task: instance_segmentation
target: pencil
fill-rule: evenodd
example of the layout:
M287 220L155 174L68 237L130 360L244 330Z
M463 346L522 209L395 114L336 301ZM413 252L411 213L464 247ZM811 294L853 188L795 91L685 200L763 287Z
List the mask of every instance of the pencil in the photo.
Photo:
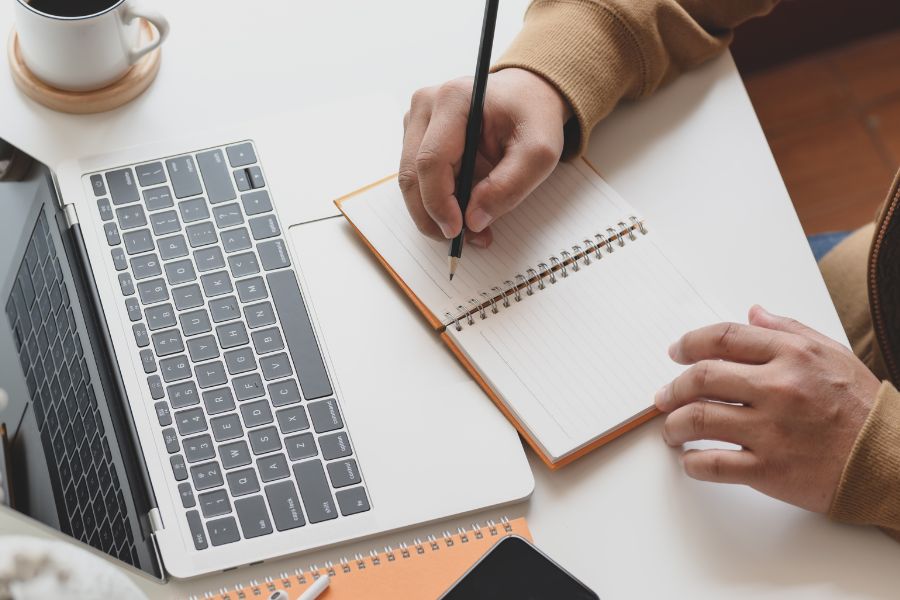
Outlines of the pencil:
M483 109L497 15L499 0L486 0L485 10L470 107L467 123L464 147L459 174L456 181L455 193L463 219L463 226L460 232L451 242L449 254L450 281L456 272L462 255L465 227L464 220L473 185L474 174L478 145L480 140L483 120Z

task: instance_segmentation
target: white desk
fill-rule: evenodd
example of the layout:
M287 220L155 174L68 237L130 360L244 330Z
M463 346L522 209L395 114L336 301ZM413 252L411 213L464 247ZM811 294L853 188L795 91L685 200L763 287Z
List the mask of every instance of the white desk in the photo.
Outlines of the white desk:
M298 139L298 144L321 144L326 158L303 175L301 200L287 221L333 212L330 199L395 169L400 145L402 114L413 89L472 71L481 15L480 1L459 5L409 0L379 3L191 1L158 0L173 25L159 78L146 94L128 106L108 114L80 117L53 113L23 98L9 81L5 60L0 67L0 135L54 166L64 157L88 155L294 108L351 101L363 93L381 94L385 100L335 124L333 140ZM835 525L741 487L717 486L690 481L679 470L676 455L661 442L659 419L557 473L549 473L532 455L537 487L531 502L447 523L448 528L504 514L527 516L540 546L596 589L603 598L697 597L708 598L775 597L779 598L896 597L900 584L900 546L874 530ZM791 314L842 340L843 334L737 72L727 55L681 80L650 101L621 110L595 133L589 154L615 188L665 230L673 253L703 252L709 268L698 276L740 317L752 301ZM150 597L178 597L271 574L423 534L441 525L192 581L161 586L136 576ZM506 1L498 24L496 48L504 48L517 31L527 1ZM7 512L0 512L0 531L47 532ZM12 2L0 5L0 33L11 26Z

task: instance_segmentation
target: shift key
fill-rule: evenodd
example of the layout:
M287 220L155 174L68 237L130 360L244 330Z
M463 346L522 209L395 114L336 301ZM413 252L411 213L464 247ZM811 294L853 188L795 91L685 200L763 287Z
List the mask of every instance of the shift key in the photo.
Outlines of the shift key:
M295 464L293 468L303 502L310 523L316 523L337 518L335 503L330 490L321 461L317 460L311 460Z
M203 152L197 154L197 161L206 189L209 202L213 204L236 199L236 194L231 182L231 176L222 151L217 149Z
M166 160L166 165L176 198L180 199L200 194L202 190L199 177L196 168L193 157L189 155L178 157Z

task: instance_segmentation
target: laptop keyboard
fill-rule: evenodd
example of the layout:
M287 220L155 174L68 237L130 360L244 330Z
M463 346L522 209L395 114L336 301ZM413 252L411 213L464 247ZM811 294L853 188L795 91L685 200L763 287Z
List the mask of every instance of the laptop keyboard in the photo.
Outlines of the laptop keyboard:
M60 530L130 564L139 565L132 532L127 517L127 506L97 403L68 291L43 209L31 236L6 307L7 314L32 402L32 407L37 423L57 504Z
M291 265L289 255L253 145L245 142L89 176L131 324L135 347L143 367L187 523L197 550L369 511L369 502L336 398Z

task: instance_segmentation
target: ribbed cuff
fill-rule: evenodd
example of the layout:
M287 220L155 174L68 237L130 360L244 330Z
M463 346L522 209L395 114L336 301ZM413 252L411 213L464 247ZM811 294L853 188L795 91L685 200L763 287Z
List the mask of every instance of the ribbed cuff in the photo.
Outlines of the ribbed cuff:
M569 158L583 154L591 131L596 123L611 112L621 98L640 96L646 69L636 38L624 21L609 8L586 0L537 0L527 10L524 26L509 48L494 66L492 71L513 67L526 69L542 77L555 86L571 105L578 126L567 126L564 157Z
M900 394L892 384L885 380L878 392L876 402L856 440L845 468L829 513L830 517L836 520L851 523L876 525L889 530L897 538L900 527Z

